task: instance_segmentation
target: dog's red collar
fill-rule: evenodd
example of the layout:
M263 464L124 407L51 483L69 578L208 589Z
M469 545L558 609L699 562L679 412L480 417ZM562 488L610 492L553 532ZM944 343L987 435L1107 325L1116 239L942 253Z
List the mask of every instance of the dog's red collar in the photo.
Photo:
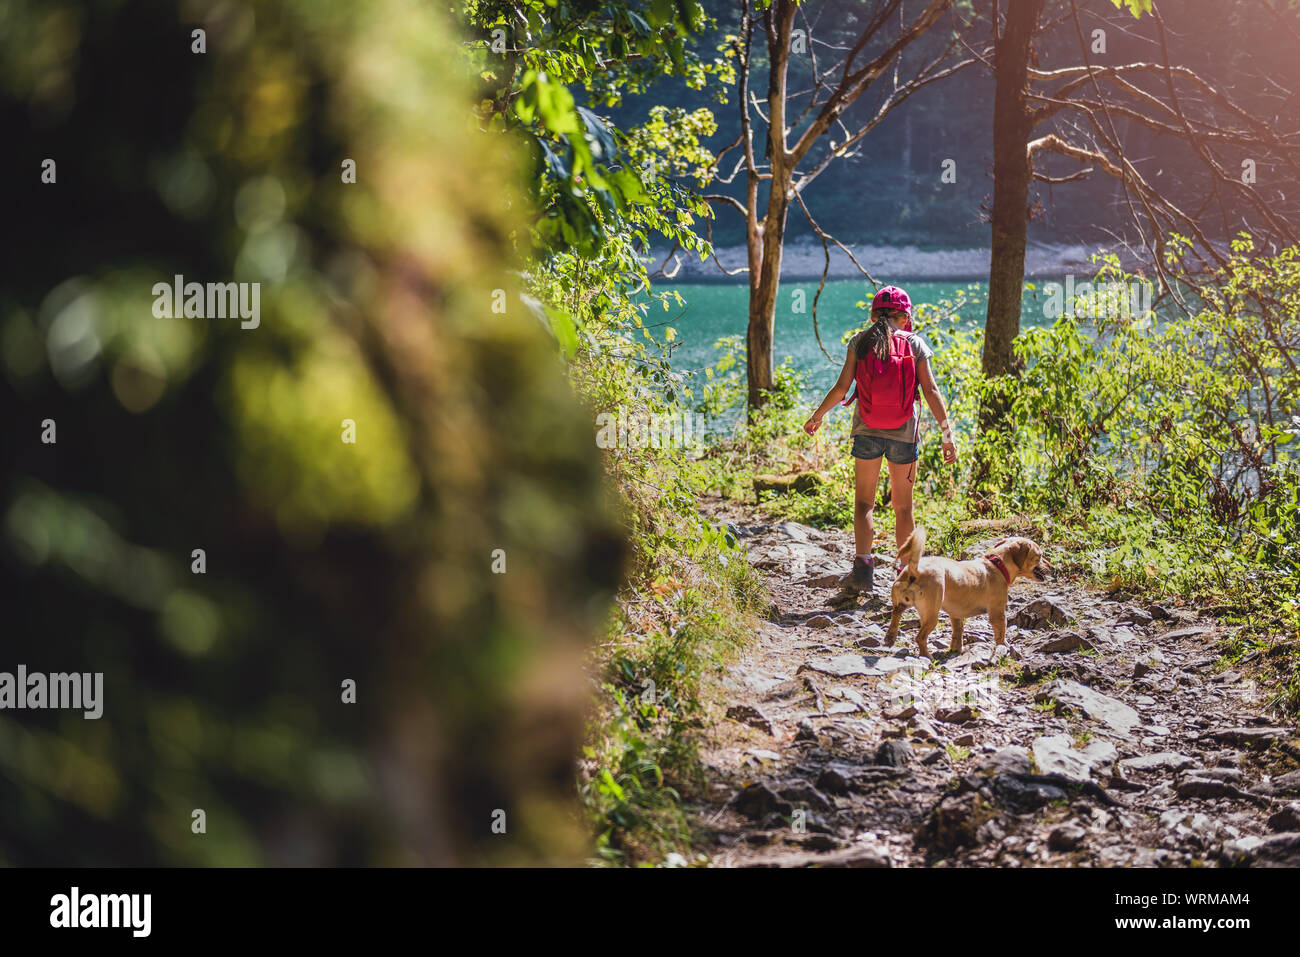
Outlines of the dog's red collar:
M1009 572L1001 558L991 554L984 556L984 559L994 565L1001 573L1006 580L1008 585L1011 583L1011 576Z

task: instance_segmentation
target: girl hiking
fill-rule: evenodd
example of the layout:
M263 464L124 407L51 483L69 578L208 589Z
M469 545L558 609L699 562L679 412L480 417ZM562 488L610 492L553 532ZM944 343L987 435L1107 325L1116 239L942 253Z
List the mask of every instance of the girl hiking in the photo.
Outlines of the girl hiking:
M849 342L845 363L837 380L803 428L814 435L828 410L845 399L851 385L856 385L856 408L851 432L855 461L855 495L854 526L856 553L851 572L840 583L845 589L871 593L873 584L874 507L883 457L888 460L893 509L896 517L895 539L899 549L914 529L913 496L919 440L919 419L915 408L918 389L939 424L943 439L942 453L945 463L954 463L957 456L944 402L933 377L929 361L934 352L921 336L912 331L910 298L900 287L886 286L875 295L871 310L872 324Z

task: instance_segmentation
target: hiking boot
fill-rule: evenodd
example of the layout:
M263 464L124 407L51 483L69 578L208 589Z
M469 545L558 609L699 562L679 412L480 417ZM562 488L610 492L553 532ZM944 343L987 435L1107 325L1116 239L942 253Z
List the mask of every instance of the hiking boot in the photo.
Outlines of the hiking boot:
M854 591L861 593L871 594L873 590L874 578L874 561L864 561L860 556L855 556L852 571L846 576L840 580L840 587L847 591Z

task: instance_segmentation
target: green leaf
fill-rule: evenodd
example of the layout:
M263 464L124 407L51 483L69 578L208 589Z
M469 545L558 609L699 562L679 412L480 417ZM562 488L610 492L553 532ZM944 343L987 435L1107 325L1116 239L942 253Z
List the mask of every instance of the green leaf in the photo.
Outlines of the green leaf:
M621 802L626 800L626 793L613 777L610 773L608 769L602 769L601 776L601 780L602 784L601 789L603 792Z
M684 51L685 53L684 40L679 36L675 36L668 42L668 49L670 57L675 69L680 73L684 71Z
M1151 12L1153 8L1153 0L1112 0L1112 2L1117 9L1122 9L1126 6L1135 19L1140 18L1142 14Z
M694 0L675 0L679 17L679 23L690 32L695 32L702 24L704 13L703 8Z
M520 93L515 102L515 112L523 123L528 124L533 121L536 111L538 94L536 71L528 70L520 81Z
M572 357L577 351L578 343L577 328L572 316L565 310L551 306L547 306L546 311L550 321L550 327L565 357Z

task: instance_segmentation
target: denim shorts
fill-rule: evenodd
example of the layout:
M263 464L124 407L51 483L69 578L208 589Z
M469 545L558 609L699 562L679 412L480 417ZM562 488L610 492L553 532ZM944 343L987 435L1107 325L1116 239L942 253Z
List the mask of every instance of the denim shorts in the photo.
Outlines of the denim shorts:
M879 459L883 454L891 464L906 465L916 461L919 454L919 444L899 441L866 434L853 435L852 455L857 458L867 460Z

